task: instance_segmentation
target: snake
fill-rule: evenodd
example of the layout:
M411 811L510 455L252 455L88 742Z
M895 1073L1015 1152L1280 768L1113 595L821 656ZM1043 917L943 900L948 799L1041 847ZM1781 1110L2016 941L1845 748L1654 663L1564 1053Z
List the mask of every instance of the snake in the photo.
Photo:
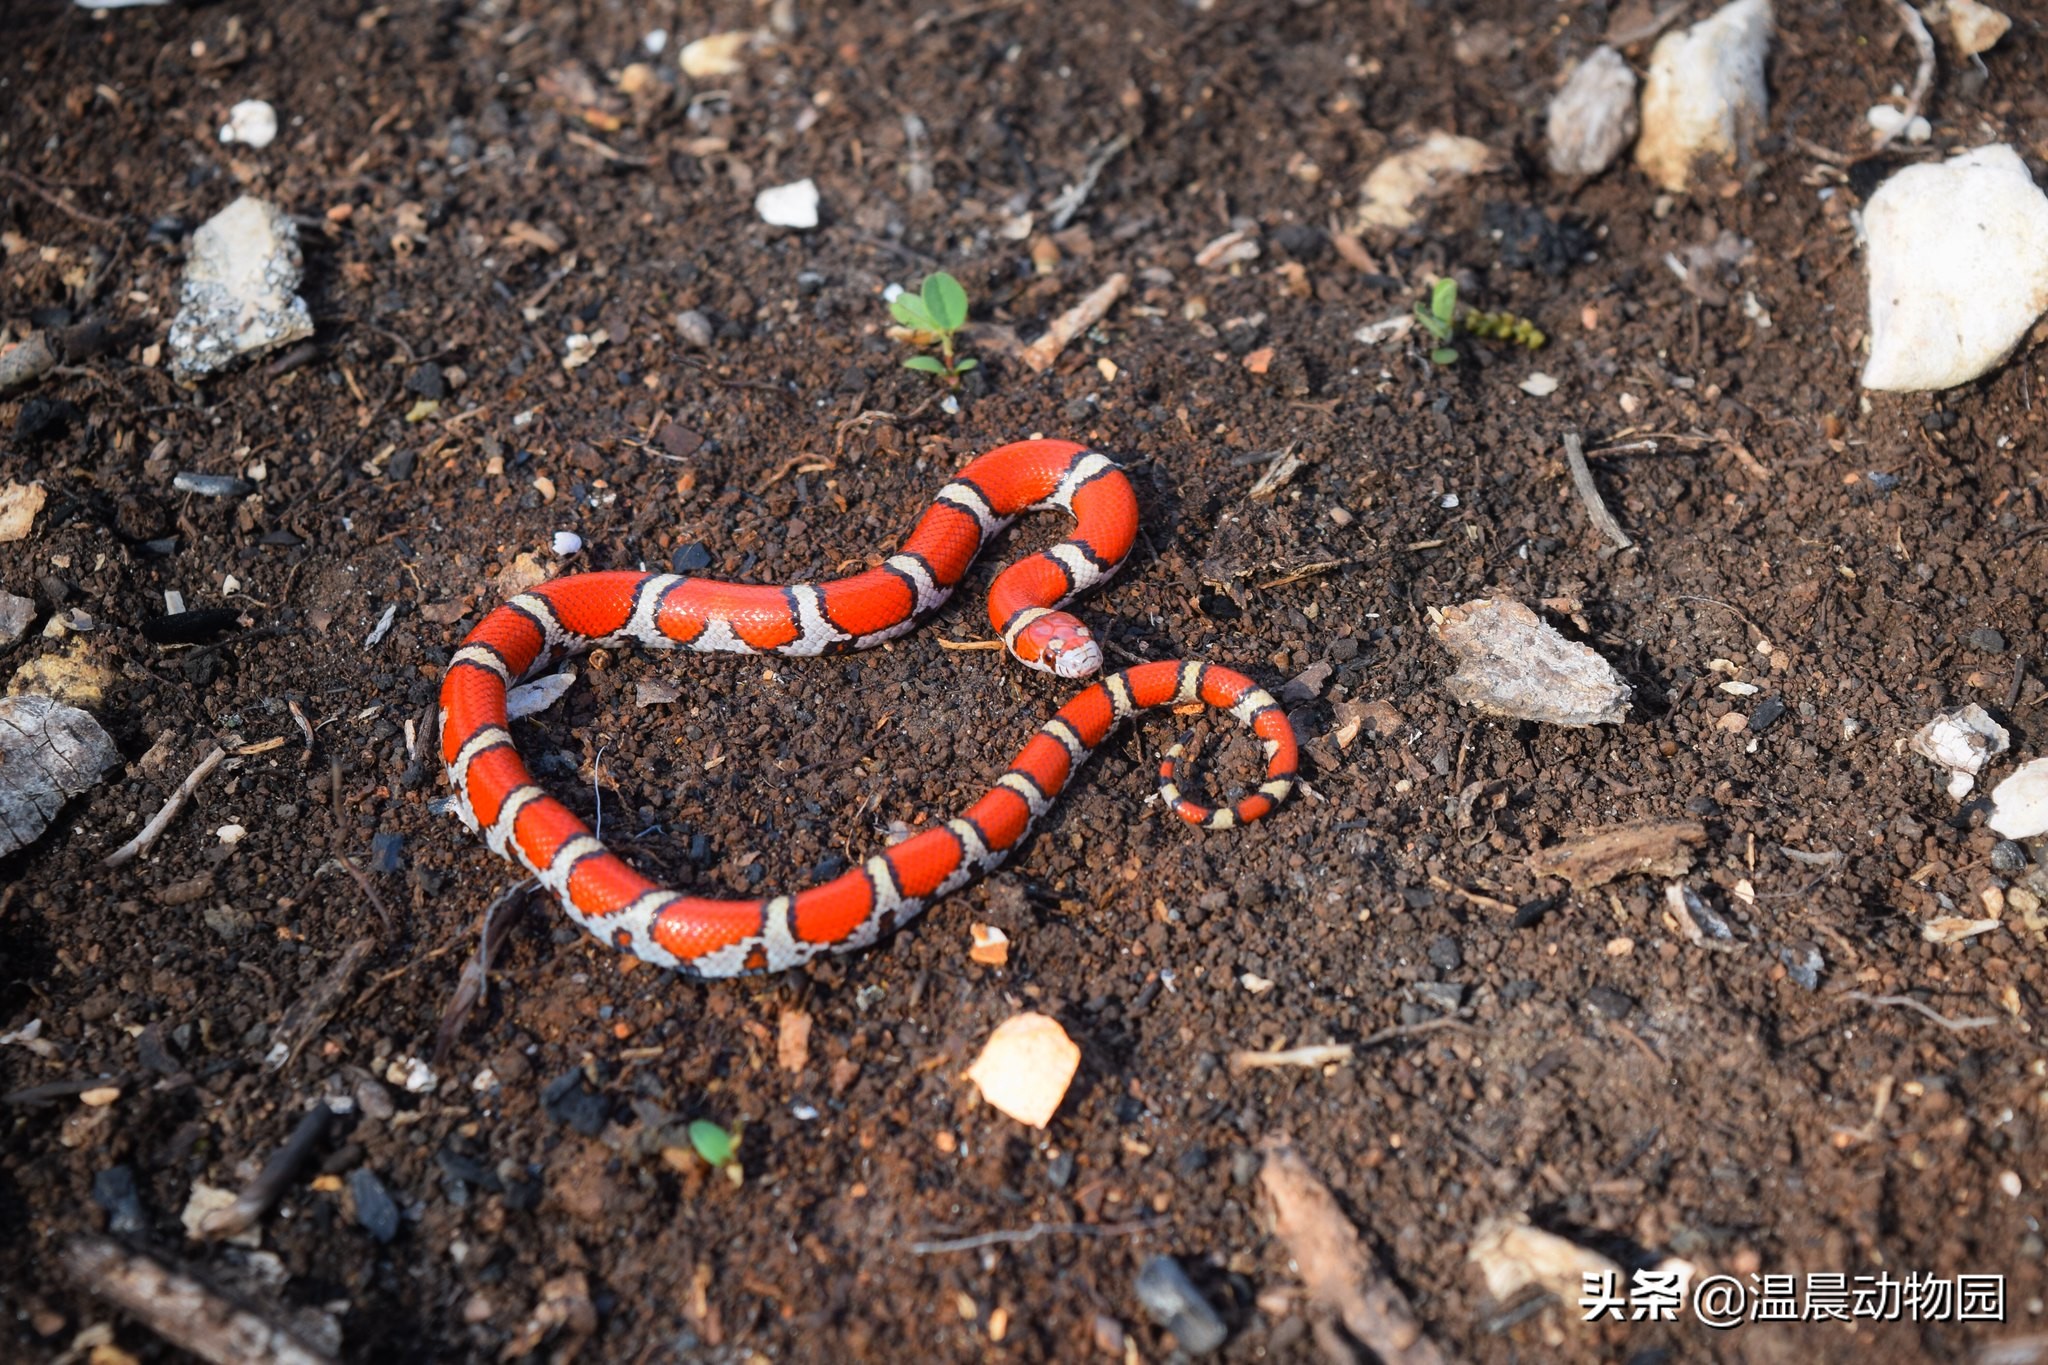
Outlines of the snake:
M1262 780L1231 804L1212 808L1185 795L1178 781L1190 734L1168 747L1156 771L1163 804L1192 826L1219 830L1247 824L1273 811L1292 791L1300 759L1291 722L1275 699L1246 675L1203 661L1161 660L1102 674L1102 647L1064 604L1106 580L1128 556L1139 531L1138 503L1130 479L1114 460L1073 441L1036 439L1001 445L971 461L942 487L899 551L851 577L794 585L746 584L670 573L618 570L563 575L510 597L480 619L452 655L439 695L439 734L454 814L496 854L526 867L575 923L613 948L687 976L717 978L788 969L824 953L868 947L947 894L1000 866L1047 813L1081 766L1122 722L1152 708L1223 710L1258 739L1265 759ZM1007 565L992 581L987 599L990 623L1008 653L1027 668L1067 679L1098 677L1044 722L986 793L960 814L908 836L831 879L792 895L726 899L682 894L656 885L608 850L576 814L542 790L524 764L508 726L508 690L590 650L634 643L648 648L805 657L869 649L910 632L947 600L985 544L1025 511L1070 512L1076 525L1068 539Z

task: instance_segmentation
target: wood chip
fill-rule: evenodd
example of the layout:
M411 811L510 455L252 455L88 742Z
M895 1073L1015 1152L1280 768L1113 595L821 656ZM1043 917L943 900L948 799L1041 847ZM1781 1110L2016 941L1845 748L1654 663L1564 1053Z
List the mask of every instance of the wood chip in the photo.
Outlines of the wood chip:
M1010 1017L995 1029L967 1074L990 1105L1012 1118L1040 1129L1046 1126L1060 1105L1078 1069L1081 1053L1057 1021L1041 1013L1027 1012Z
M1706 842L1706 828L1697 820L1638 822L1588 831L1549 848L1539 850L1530 856L1530 866L1537 875L1563 878L1577 891L1585 891L1627 876L1648 875L1672 878L1682 877L1694 864L1692 849Z
M995 966L1007 966L1010 950L1010 939L1004 931L994 926L975 922L970 928L972 941L969 956L974 962Z
M1035 372L1042 373L1049 369L1067 345L1105 317L1112 306L1129 290L1129 276L1120 272L1113 275L1071 309L1053 320L1045 334L1023 349L1019 358Z
M1349 1334L1387 1365L1441 1365L1447 1358L1435 1342L1425 1335L1405 1296L1379 1269L1378 1259L1343 1212L1332 1192L1305 1162L1287 1135L1272 1135L1259 1144L1264 1157L1259 1180L1272 1209L1274 1232L1286 1245L1313 1303L1337 1317Z
M813 1016L801 1010L784 1010L778 1019L777 1051L778 1065L787 1072L800 1073L805 1069L809 1058L809 1040L813 1024Z

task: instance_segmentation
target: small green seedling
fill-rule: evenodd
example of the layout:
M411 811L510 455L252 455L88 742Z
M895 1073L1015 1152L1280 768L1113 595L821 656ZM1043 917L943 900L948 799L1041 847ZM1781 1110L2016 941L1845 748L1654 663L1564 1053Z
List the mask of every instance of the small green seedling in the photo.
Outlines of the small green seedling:
M1417 321L1439 343L1430 353L1430 360L1441 367L1455 364L1459 353L1449 344L1456 324L1458 286L1453 278L1441 278L1434 284L1428 304L1416 304L1415 313Z
M960 375L979 366L974 358L954 358L955 337L968 321L968 300L963 286L949 273L935 272L925 278L918 293L901 292L890 303L891 316L912 335L908 339L918 346L939 346L941 355L915 355L903 361L905 368L939 377L951 386L957 384Z
M739 1141L737 1136L716 1123L701 1119L690 1122L687 1130L690 1143L698 1155L714 1169L722 1170L735 1185L743 1182L743 1172L737 1161Z

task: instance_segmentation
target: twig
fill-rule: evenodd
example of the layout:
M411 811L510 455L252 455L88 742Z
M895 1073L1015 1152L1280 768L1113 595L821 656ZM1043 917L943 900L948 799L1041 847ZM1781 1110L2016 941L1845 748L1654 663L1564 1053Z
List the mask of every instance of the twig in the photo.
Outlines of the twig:
M388 935L396 935L395 922L374 886L347 853L337 854L337 861L352 877L376 911Z
M1577 432L1567 432L1562 439L1574 487L1585 507L1592 526L1620 550L1632 549L1633 543L1620 527L1605 504L1590 471L1580 437Z
M1365 1050L1385 1043L1449 1028L1470 1029L1471 1025L1457 1015L1445 1015L1411 1024L1391 1026L1377 1031L1359 1040L1354 1046L1359 1050Z
M476 951L465 965L438 1029L431 1064L438 1066L456 1041L469 1013L483 997L491 965L527 896L539 886L537 879L529 877L513 885L493 900L484 913Z
M375 947L376 940L366 937L353 941L310 992L296 1001L287 1011L272 1035L274 1041L262 1064L268 1071L281 1070L331 1017Z
M0 167L0 174L20 185L56 209L78 220L108 229L119 230L122 226L118 221L95 215L67 202L50 191L32 177L11 168Z
M1844 999L1853 1000L1876 1007L1895 1007L1909 1009L1920 1014L1949 1031L1960 1032L1997 1026L2005 1021L1995 1016L1983 1016L1954 1019L1943 1015L1924 1003L1908 996L1896 995L1876 996L1860 991L1850 991L1843 994Z
M1919 61L1903 115L1890 129L1879 134L1873 143L1873 151L1882 150L1920 114L1934 78L1937 54L1934 41L1919 13L1908 0L1889 0L1918 49Z
M1355 559L1346 558L1313 562L1289 571L1277 578L1254 585L1261 590L1269 590L1309 579L1355 563Z
M1429 884L1432 888L1458 897L1478 907L1499 913L1514 914L1519 913L1519 908L1500 899L1461 887L1433 873L1429 878Z
M209 1239L228 1239L250 1228L274 1206L301 1171L325 1137L335 1114L323 1103L318 1103L302 1118L284 1145L278 1149L228 1208L212 1211L201 1220L200 1234Z
M943 649L960 652L997 651L1005 647L1001 640L984 640L962 641L951 640L943 637L936 637L938 645Z
M215 747L192 771L166 801L164 805L136 836L104 859L103 866L110 868L122 866L149 850L171 821L189 800L200 783L218 767L226 756L223 748Z
M1055 232L1063 231L1086 202L1104 169L1131 144L1132 135L1126 131L1114 138L1092 157L1075 183L1063 189L1050 206L1049 228Z
M1353 1046L1346 1044L1324 1044L1269 1051L1234 1050L1228 1057L1228 1068L1234 1074L1255 1069L1274 1069L1290 1067L1319 1068L1329 1064L1349 1062L1355 1054Z
M109 1239L95 1236L73 1240L64 1250L62 1261L72 1276L89 1291L112 1302L166 1340L216 1365L319 1365L334 1357L304 1342L288 1328L145 1254L128 1251Z
M1129 288L1129 276L1120 272L1111 275L1104 283L1073 307L1053 320L1044 334L1024 349L1020 356L1027 367L1040 374L1049 369L1066 345L1100 321Z
M1122 1236L1149 1230L1154 1225L1147 1221L1138 1220L1124 1223L1103 1225L1062 1223L1055 1224L1037 1223L1023 1229L1007 1229L947 1240L912 1242L909 1249L914 1255L927 1255L975 1249L1001 1244L1025 1244L1047 1235L1101 1236Z

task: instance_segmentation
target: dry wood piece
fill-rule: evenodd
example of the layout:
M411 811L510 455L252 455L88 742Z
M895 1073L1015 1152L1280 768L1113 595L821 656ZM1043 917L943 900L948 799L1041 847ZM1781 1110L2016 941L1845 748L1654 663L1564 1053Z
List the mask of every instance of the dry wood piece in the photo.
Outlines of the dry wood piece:
M1272 1207L1275 1234L1287 1245L1312 1301L1337 1316L1348 1333L1389 1365L1439 1365L1447 1359L1435 1342L1424 1335L1404 1295L1380 1274L1376 1261L1326 1185L1311 1170L1287 1136L1275 1134L1259 1143L1265 1160L1259 1178ZM1318 1335L1332 1359L1349 1360L1349 1353L1334 1334Z
M1632 548L1633 543L1620 527L1605 504L1593 479L1578 432L1567 432L1563 439L1568 464L1575 489L1586 509L1590 523L1618 549L1624 550Z
M1505 1303L1533 1284L1571 1304L1579 1296L1586 1276L1620 1271L1614 1261L1563 1237L1529 1225L1526 1218L1518 1214L1487 1221L1475 1233L1467 1258L1481 1269L1491 1297Z
M273 1044L264 1059L264 1069L274 1071L283 1068L332 1016L375 947L375 939L363 938L350 944L337 961L309 993L299 999L289 1008L273 1034Z
M1531 855L1530 866L1538 875L1564 878L1575 891L1585 891L1626 876L1648 875L1672 878L1682 877L1694 864L1691 849L1705 843L1706 831L1702 822L1691 820L1637 822L1588 831Z
M192 771L166 801L164 805L136 836L104 859L103 866L111 868L120 866L147 852L171 821L190 798L201 782L217 768L225 758L225 751L216 746Z
M1102 319L1129 288L1130 280L1126 274L1116 273L1072 308L1053 320L1045 334L1024 348L1020 357L1032 371L1042 373L1049 368L1068 344Z
M1438 640L1461 661L1460 671L1445 682L1455 700L1486 713L1567 726L1618 724L1625 719L1633 691L1605 659L1587 646L1570 641L1519 602L1507 599L1479 599L1440 611L1435 630Z
M1355 1050L1348 1044L1323 1044L1268 1051L1246 1050L1233 1051L1228 1058L1228 1068L1234 1075L1249 1070L1293 1067L1316 1068L1352 1060Z
M145 1255L128 1251L106 1238L91 1237L74 1240L64 1251L63 1261L72 1276L92 1292L119 1306L166 1340L216 1365L318 1365L334 1360L333 1355L306 1343L289 1329L232 1300L212 1288Z

